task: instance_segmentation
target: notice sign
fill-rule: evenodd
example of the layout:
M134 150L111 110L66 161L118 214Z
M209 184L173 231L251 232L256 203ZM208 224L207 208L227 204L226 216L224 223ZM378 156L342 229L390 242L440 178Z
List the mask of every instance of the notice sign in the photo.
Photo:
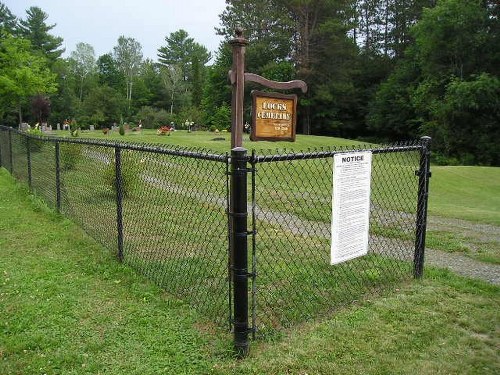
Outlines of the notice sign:
M274 141L295 141L296 115L296 111L297 95L291 95L253 91L252 94L253 101L252 114L252 126L250 139L253 141L261 140Z
M368 248L370 201L370 191L372 156L371 152L353 152L334 155L333 178L331 245L331 264L337 264L367 254Z

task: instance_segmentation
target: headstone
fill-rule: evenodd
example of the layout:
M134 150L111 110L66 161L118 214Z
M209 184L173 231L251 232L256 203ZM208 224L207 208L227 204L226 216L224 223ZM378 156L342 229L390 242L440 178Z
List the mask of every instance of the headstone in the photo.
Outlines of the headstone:
M20 130L26 132L24 131L28 131L30 128L30 127L28 123L21 123L20 126Z
M60 123L57 123L56 127L57 125L57 129L58 131L62 129L61 128Z
M90 127L89 125L90 131L94 131L95 130L95 126L94 125L90 125Z

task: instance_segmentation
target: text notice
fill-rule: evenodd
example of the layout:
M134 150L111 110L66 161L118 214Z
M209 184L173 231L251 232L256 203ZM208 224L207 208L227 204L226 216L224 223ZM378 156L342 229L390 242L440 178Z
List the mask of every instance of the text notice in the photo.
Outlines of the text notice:
M337 264L367 254L368 250L371 180L372 152L353 152L334 155L333 178L332 214L331 243L331 264Z

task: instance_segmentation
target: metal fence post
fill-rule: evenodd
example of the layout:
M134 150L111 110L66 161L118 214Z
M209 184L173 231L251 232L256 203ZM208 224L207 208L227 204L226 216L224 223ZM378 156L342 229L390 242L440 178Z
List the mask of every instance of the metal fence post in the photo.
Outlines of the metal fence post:
M10 169L10 173L12 176L13 172L13 155L12 138L12 129L9 128L9 132L8 130L9 136L9 153Z
M59 141L56 141L55 145L55 149L56 175L56 208L58 213L62 212L61 211L61 191L60 170L60 145Z
M118 245L118 258L120 262L123 261L123 226L122 209L123 193L121 161L121 150L119 147L115 147L115 184L116 194L117 216L117 223Z
M250 276L248 272L248 249L247 238L248 234L247 223L248 214L247 209L247 150L241 147L232 148L231 155L231 185L230 206L231 228L231 264L233 284L233 289L234 317L233 321L234 335L234 348L238 357L243 357L248 354L249 346L248 335L249 331L248 320L248 277Z
M2 144L2 139L4 138L3 133L4 135L4 131L0 131L0 168L3 167L2 158L3 149Z
M429 185L429 180L431 176L430 167L430 154L431 138L426 136L421 138L422 147L420 153L420 168L416 173L419 177L417 210L416 233L415 245L414 264L414 278L421 278L423 274L426 233L427 212Z
M28 178L28 182L29 190L32 191L32 175L31 156L31 151L30 153L31 144L30 146L31 141L29 136L25 135L24 136L26 140L27 158L27 166Z

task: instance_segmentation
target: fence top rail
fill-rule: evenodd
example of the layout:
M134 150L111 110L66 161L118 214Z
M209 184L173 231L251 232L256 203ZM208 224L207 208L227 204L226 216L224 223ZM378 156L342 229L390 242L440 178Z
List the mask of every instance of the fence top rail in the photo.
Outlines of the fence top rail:
M124 142L117 142L94 139L70 138L63 137L41 136L29 134L16 129L3 126L0 126L0 130L9 130L27 137L44 141L57 143L58 142L96 146L125 149L123 150L130 150L147 152L192 158L222 162L226 163L228 159L228 154L217 154L205 149L191 148L184 148L179 146L171 148L159 145L130 143Z
M324 150L315 150L304 152L293 152L280 154L258 155L254 153L250 158L250 163L262 163L280 161L315 159L332 157L337 154L352 152L370 151L374 154L395 153L413 151L419 151L424 147L418 140L416 141L402 142L394 145L378 146L373 147L368 145L364 147L344 147L336 149Z

